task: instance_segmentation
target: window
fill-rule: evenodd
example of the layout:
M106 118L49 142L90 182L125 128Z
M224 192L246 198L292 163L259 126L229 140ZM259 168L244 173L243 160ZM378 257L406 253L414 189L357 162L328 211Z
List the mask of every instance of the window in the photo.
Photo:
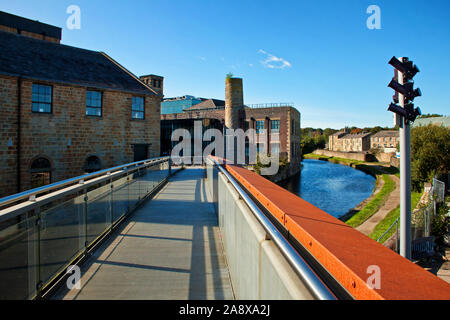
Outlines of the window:
M161 86L161 80L155 79L152 80L153 84L153 87L160 88Z
M280 144L278 143L272 143L271 146L271 155L276 155L280 153Z
M135 119L144 119L144 98L142 97L132 97L132 118Z
M259 134L263 132L264 126L264 120L257 120L256 123L256 134Z
M249 121L245 121L244 126L244 131L247 131L249 128Z
M90 173L98 171L101 169L101 164L100 159L96 156L89 156L86 160L84 165L83 168L86 173Z
M43 113L52 113L52 87L47 85L33 84L32 87L32 112Z
M271 120L271 132L275 133L279 133L280 125L280 120Z
M87 91L86 94L86 115L91 116L96 116L101 117L102 115L102 93L97 91Z
M51 183L51 165L49 160L45 158L41 157L42 158L38 158L32 162L30 169L31 177L31 188L37 188Z

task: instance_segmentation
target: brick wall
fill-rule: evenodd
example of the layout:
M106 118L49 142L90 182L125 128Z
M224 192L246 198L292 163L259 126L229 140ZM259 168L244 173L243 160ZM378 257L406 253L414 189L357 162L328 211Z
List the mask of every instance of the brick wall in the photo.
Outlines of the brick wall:
M131 119L131 99L134 94L108 90L103 91L102 117L86 116L86 88L75 86L53 84L39 81L41 84L53 85L53 105L51 114L31 113L31 103L32 81L24 79L22 84L21 141L21 162L20 166L22 190L29 189L31 180L30 167L33 160L41 156L50 160L52 167L51 178L53 182L84 174L83 166L87 157L93 155L98 157L101 161L102 169L133 161L134 155L132 144L150 144L148 157L158 156L160 152L160 98L151 96L145 96L145 120L139 120ZM0 157L0 197L17 192L16 176L17 154L17 78L0 77L0 128L1 132ZM11 136L13 147L8 145Z
M21 29L20 34L31 38L32 38L36 39L50 41L48 42L60 43L60 39L47 36L40 34L35 33L22 30ZM1 25L0 26L0 31L4 31L14 33L19 34L19 30L15 28L7 26Z

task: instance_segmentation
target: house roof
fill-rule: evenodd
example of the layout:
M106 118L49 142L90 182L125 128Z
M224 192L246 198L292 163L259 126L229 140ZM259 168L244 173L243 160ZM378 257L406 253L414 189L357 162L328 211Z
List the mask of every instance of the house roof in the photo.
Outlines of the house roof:
M330 135L333 136L338 136L346 133L344 132L346 131L340 131L336 132Z
M0 74L25 77L35 80L72 84L102 89L110 89L140 94L153 95L159 95L135 76L103 52L93 51L35 39L12 33L0 31Z
M350 139L363 138L368 136L372 134L370 132L368 133L363 133L351 134L347 134L340 138L341 139Z
M54 38L61 39L62 29L58 27L50 25L37 21L32 20L1 11L0 12L0 25L6 26L20 30L26 31L38 34L44 34Z
M373 135L372 137L399 137L399 131L395 130L382 130L384 131L380 131Z
M208 109L212 109L225 106L225 101L216 99L208 99L192 106L184 110L185 111L199 110Z

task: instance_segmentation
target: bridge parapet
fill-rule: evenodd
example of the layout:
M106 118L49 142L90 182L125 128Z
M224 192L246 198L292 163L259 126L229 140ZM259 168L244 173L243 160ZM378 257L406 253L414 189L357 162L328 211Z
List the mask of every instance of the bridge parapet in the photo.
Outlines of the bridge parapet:
M418 300L450 299L450 285L423 269L318 208L253 172L241 167L227 164L219 165L216 157L214 165L227 174L229 182L234 180L236 185L244 191L247 196L266 216L296 252L307 264L333 295L340 299L344 298L379 300ZM231 211L227 207L233 202L240 202L239 198L229 199L223 204L221 197L229 197L225 188L219 183L215 187L214 180L208 185L214 200L218 203L219 219L222 219L221 228L225 228L224 242L227 250L227 217L220 213ZM285 250L279 250L301 278L304 271L295 266L295 261L287 255ZM321 297L314 293L314 281L308 285L308 281L303 281L316 299ZM236 240L234 244L235 249L248 244ZM236 208L231 210L244 212L235 205ZM213 170L208 168L208 178ZM241 255L239 259L250 259ZM238 223L234 221L236 228ZM326 292L324 288L319 289Z

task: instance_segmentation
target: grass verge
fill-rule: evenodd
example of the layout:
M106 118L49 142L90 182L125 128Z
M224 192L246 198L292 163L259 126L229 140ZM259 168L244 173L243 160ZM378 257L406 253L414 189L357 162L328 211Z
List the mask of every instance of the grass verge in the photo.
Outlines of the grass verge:
M393 224L400 214L400 206L390 211L382 221L380 221L369 236L371 239L377 240ZM414 209L417 205L423 193L417 192L411 192L411 208ZM394 233L396 229L392 228L383 238L384 241L388 239Z
M360 211L355 214L344 223L354 228L357 227L363 223L378 211L383 205L386 201L390 193L395 190L395 182L387 174L383 174L382 177L384 181L384 184L382 188L369 203L366 204Z

